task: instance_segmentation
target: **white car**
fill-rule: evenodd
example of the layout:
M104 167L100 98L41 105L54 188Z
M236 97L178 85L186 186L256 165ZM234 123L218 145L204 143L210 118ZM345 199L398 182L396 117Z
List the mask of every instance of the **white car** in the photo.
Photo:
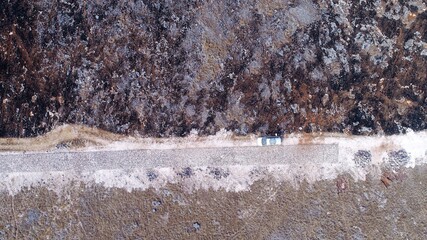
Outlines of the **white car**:
M281 145L282 141L281 137L273 136L267 136L263 137L259 137L257 140L257 144L260 146L277 145Z

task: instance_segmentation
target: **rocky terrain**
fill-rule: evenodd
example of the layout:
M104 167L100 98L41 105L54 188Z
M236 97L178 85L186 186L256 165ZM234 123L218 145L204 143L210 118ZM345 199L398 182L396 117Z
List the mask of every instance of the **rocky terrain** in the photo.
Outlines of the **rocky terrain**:
M84 124L119 133L161 137L187 135L194 128L202 135L210 135L224 128L242 136L251 133L266 134L296 132L348 132L354 134L393 134L405 132L409 128L416 131L427 128L427 6L424 0L396 1L332 0L266 1L262 0L242 1L229 0L213 1L132 1L100 0L96 1L0 0L0 137L19 137L36 136L64 123Z
M0 0L0 239L358 239L423 239L427 234L427 148L427 107L427 0L176 0L120 0ZM299 133L285 136L281 146L255 146L257 134ZM335 134L305 134L305 132L331 132ZM376 136L358 138L347 134Z

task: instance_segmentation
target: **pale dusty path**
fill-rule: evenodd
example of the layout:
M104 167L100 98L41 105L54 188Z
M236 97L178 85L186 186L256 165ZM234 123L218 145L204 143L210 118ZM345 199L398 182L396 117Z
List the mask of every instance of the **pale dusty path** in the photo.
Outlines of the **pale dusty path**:
M162 167L186 167L209 166L254 165L294 164L313 163L336 163L338 160L338 144L320 144L318 145L288 145L261 147L241 147L207 148L165 149L153 149L110 151L74 152L19 153L15 154L4 154L0 155L0 172L32 172L55 171L93 171L107 169L157 168Z
M295 186L305 180L311 183L322 180L332 180L343 174L349 174L356 180L364 180L368 174L379 177L384 167L413 167L427 163L427 132L410 132L405 135L360 137L341 134L289 135L284 137L282 146L256 146L256 136L237 138L230 133L223 131L214 136L199 137L195 134L185 138L156 139L119 136L87 127L66 125L44 136L31 139L0 139L0 190L6 190L13 195L25 187L44 186L59 192L76 182L82 182L88 184L100 184L106 187L124 188L128 190L153 188L160 189L170 183L181 183L187 190L200 189L216 189L223 188L229 191L243 191L250 190L250 186L258 180L272 177L280 182L290 182ZM363 166L358 165L355 159L360 150L369 155Z

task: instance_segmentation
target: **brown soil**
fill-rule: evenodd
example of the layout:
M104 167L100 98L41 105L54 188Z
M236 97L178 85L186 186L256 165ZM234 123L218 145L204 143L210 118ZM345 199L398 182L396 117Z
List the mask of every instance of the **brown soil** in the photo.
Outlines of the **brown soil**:
M427 214L425 206L427 202L425 166L419 166L399 175L404 177L397 177L385 171L382 179L369 178L365 181L354 182L348 175L342 175L337 180L318 182L312 185L303 182L298 190L285 183L280 184L271 180L257 181L248 192L200 191L186 193L179 184L169 185L159 191L153 190L127 192L121 189L108 189L95 185L85 185L77 183L65 190L61 197L43 188L34 188L23 190L13 197L5 193L0 194L0 239L31 239L35 238L66 239L72 238L85 239L256 239L372 239L422 239L427 233Z

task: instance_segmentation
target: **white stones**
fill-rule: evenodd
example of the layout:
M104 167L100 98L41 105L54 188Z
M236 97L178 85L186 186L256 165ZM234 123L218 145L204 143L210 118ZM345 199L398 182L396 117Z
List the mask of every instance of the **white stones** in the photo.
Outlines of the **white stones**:
M326 106L329 100L329 96L330 95L326 94L322 97L322 105L325 106Z
M312 2L308 0L303 0L302 2L301 0L299 5L295 7L290 9L289 12L293 17L295 17L298 22L303 26L308 25L320 19L320 16L319 11L316 5Z

